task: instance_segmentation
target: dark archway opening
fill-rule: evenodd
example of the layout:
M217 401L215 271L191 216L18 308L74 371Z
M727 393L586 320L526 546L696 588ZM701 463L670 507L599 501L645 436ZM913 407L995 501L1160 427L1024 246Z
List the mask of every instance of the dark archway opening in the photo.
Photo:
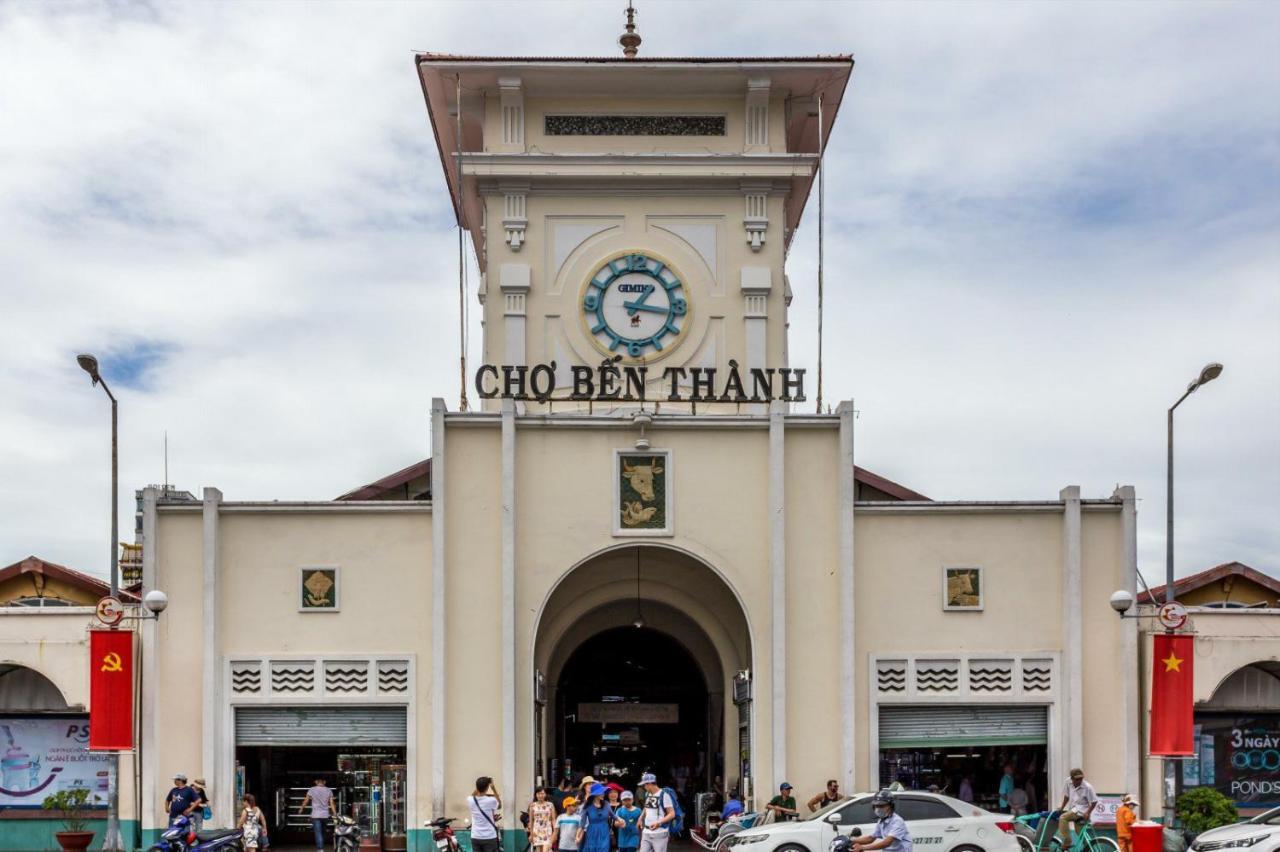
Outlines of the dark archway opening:
M558 741L564 745L552 771L555 778L567 771L615 781L628 789L635 789L643 772L652 771L680 792L689 793L707 773L709 760L717 759L708 749L710 725L707 678L687 648L677 640L653 628L628 626L601 631L575 649L564 666L557 683L555 717L560 728Z

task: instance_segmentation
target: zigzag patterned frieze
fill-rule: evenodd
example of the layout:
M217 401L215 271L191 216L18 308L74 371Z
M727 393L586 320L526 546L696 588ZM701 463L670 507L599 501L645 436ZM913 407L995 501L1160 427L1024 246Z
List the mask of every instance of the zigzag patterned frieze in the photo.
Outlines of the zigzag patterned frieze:
M364 692L367 688L367 665L358 664L350 666L342 666L334 665L326 667L325 676L325 682L326 690L332 692Z

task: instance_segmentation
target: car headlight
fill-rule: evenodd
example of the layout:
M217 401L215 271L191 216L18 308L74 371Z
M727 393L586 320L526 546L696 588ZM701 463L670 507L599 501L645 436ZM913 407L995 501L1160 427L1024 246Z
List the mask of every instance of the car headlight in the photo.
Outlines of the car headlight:
M1239 848L1250 847L1268 838L1270 833L1263 833L1234 839L1220 843L1219 848Z
M762 842L769 838L769 834L744 835L740 833L730 838L727 843L731 846L736 847L754 844Z

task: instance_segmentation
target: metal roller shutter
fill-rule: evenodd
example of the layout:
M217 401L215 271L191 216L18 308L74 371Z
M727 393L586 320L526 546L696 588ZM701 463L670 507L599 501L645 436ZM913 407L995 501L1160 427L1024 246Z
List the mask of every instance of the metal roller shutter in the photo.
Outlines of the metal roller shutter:
M1048 744L1047 709L1041 706L955 706L903 707L881 705L879 709L879 748L924 748L937 746L1012 745L1031 745Z
M235 722L236 745L243 746L346 746L356 745L405 746L407 742L406 708L386 706L340 707L328 706L309 707L236 707Z

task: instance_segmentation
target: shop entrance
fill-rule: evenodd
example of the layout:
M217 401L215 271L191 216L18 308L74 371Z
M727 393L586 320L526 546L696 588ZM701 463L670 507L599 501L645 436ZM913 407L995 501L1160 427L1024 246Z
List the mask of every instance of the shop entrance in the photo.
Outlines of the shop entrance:
M676 790L706 789L716 776L723 777L723 755L707 748L713 733L708 684L696 661L676 639L652 628L628 626L604 630L577 648L563 669L558 684L555 718L560 726L561 761L600 780L608 779L634 791L644 771L660 772Z
M1000 790L1006 766L1013 768L1013 785L1026 792L1028 812L1049 807L1047 795L1048 724L1045 706L988 705L974 706L945 705L922 707L879 706L880 786L885 787L897 782L907 789L935 790L993 811L1008 811L1000 805Z
M547 600L538 622L535 649L534 780L553 785L567 774L576 780L588 775L635 790L642 773L654 771L662 785L674 788L693 819L711 805L720 789L751 789L751 642L746 617L734 592L712 568L682 552L662 544L622 546L585 561L563 578Z
M406 718L405 707L372 706L364 707L241 707L236 710L236 800L246 792L254 795L267 820L273 847L295 844L313 848L313 831L309 811L300 808L307 791L320 778L334 791L336 812L354 817L360 825L365 849L400 850L406 849ZM331 825L326 830L326 842L331 842Z

